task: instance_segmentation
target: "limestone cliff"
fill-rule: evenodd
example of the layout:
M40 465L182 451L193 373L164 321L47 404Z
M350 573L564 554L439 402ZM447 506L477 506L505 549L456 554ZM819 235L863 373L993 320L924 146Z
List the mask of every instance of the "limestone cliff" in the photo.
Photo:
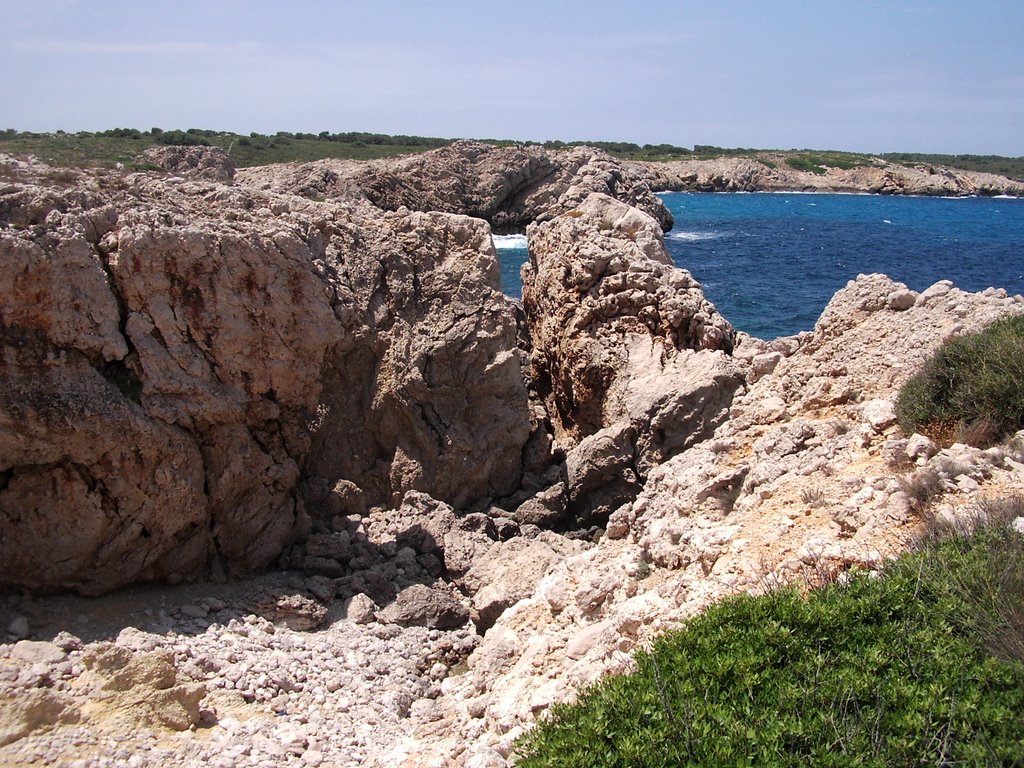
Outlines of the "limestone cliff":
M514 740L554 703L573 699L580 687L632 664L629 653L725 595L879 566L918 535L921 512L906 489L922 476L934 479L934 514L955 523L972 518L983 498L1024 492L1024 437L984 450L901 433L892 403L899 386L943 340L1024 310L1024 299L994 288L970 295L943 281L918 294L882 275L859 276L833 298L812 331L768 343L734 331L686 271L670 266L658 219L603 192L559 192L533 211L522 307L501 296L489 223L460 213L378 209L348 175L303 166L240 173L235 185L204 179L201 155L173 175L60 170L0 156L0 583L33 591L103 592L131 582L246 573L275 562L294 571L267 577L274 590L250 595L255 581L224 585L231 601L208 597L147 615L158 635L122 626L113 647L54 632L51 643L0 644L0 761L16 765L95 756L98 744L117 743L116 758L148 765L203 764L224 757L254 765L298 758L305 764L506 766ZM25 639L39 626L48 603L14 597L26 612L0 624ZM104 665L149 673L111 697ZM203 740L150 730L170 716L172 728L209 727ZM465 202L469 184L445 199L423 195L423 208ZM388 188L400 199L416 187L405 179Z

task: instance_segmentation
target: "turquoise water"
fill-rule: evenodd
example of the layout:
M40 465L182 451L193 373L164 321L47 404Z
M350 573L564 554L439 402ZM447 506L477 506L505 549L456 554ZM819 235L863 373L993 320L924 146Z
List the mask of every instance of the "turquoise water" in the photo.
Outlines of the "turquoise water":
M919 291L942 279L949 279L962 288L974 291L993 286L1024 294L1024 200L1003 198L931 198L821 194L758 194L666 193L661 196L675 217L675 228L666 235L666 246L676 264L689 270L702 284L706 295L738 329L767 339L811 329L831 296L859 273L883 272ZM505 292L517 297L521 291L517 267L526 259L526 248L500 250Z

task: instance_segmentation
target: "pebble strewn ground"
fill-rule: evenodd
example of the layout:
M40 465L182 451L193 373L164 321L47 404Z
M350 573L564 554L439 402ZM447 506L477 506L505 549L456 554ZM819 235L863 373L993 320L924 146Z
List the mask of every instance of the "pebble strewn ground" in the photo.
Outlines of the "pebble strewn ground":
M301 632L254 614L244 614L241 604L209 594L230 589L216 585L147 590L146 595L163 605L136 611L139 592L92 601L66 597L26 601L10 597L5 603L4 626L22 631L27 623L34 639L0 644L0 766L90 766L210 766L218 768L363 765L409 729L409 718L429 721L444 679L477 644L477 636L468 628L449 631L371 622L359 624L337 603L325 629ZM175 720L177 691L199 684L206 689L196 719L180 731L159 720ZM112 644L129 652L132 661L104 678L88 668L89 659ZM169 689L144 663L131 673L135 661L165 658L172 653L175 678ZM88 640L66 632L53 632L54 621L80 623ZM26 713L25 696L44 693L47 701ZM68 614L76 609L96 609L98 620ZM235 584L229 591L240 592L247 585Z

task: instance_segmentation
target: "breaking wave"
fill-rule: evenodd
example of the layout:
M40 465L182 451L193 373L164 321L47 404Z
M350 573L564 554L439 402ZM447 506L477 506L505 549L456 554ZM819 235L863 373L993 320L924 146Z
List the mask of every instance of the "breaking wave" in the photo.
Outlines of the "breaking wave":
M514 234L510 235L491 235L496 249L501 250L526 249L528 246L528 240L526 234Z

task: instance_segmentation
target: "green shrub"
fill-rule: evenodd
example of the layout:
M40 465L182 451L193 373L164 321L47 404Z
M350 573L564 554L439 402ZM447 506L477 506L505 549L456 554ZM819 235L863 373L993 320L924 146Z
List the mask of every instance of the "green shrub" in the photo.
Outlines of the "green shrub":
M901 390L896 407L901 427L907 432L936 430L948 432L951 425L963 437L977 441L999 439L1024 427L1024 316L1016 316L995 322L979 333L952 339L941 346L921 371L910 379Z
M1024 582L1024 540L1002 523L983 527L977 533L923 544L921 550L894 563L880 578L864 575L814 591L805 598L793 589L728 599L655 643L651 652L638 653L636 673L608 678L582 694L577 704L553 706L550 716L518 742L519 766L667 768L671 766L1001 766L1024 765L1024 663L1012 654L994 658L988 648L993 626L1008 626L1001 606L1019 603ZM1006 584L1016 585L1011 596L1002 595Z
M827 172L825 167L821 163L820 158L809 156L793 156L786 158L786 163L795 170L813 173L817 175L823 175Z
M209 146L211 142L200 134L192 132L195 129L191 129L187 132L176 130L165 131L153 138L159 143L166 145L195 146Z

